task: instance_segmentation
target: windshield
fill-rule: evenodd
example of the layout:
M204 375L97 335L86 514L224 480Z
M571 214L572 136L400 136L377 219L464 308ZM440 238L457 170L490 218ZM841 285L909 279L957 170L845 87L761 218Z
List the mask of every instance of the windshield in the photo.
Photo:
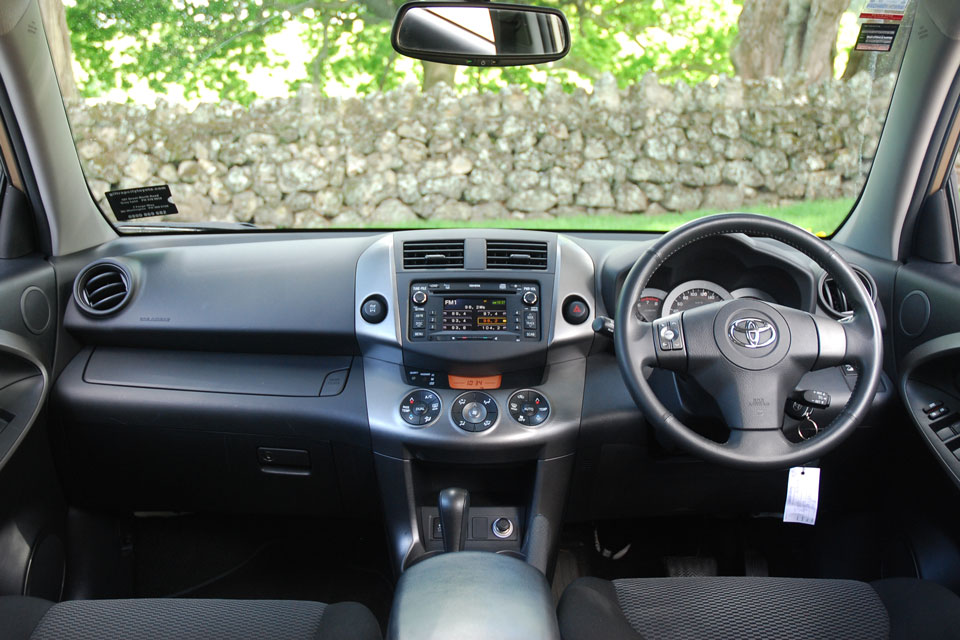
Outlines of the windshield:
M40 3L79 154L92 194L109 220L124 230L156 223L251 223L260 228L405 228L459 226L665 231L692 219L719 211L754 211L782 218L825 236L841 225L863 187L883 126L912 19L913 2L883 2L887 15L865 12L873 4L855 0L748 2L705 0L634 2L587 0L541 3L563 10L570 23L572 51L560 61L535 66L486 69L417 61L397 55L390 45L391 20L400 4L389 1L187 0L54 0ZM144 218L108 192L154 186L161 187L167 185L176 214Z

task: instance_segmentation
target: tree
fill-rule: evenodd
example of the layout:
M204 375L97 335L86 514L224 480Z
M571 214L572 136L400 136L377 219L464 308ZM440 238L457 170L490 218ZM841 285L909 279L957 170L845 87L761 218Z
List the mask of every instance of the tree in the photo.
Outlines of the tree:
M739 76L749 79L758 79L770 76L784 76L800 72L806 73L809 82L816 82L832 76L840 18L851 0L745 0L738 24L738 38L730 56Z
M77 87L73 71L70 40L62 0L40 0L41 16L60 85L61 92L65 98L73 98L77 96Z
M65 11L74 57L87 76L78 84L81 95L96 96L117 87L126 89L142 77L160 94L170 85L179 85L189 98L204 90L216 92L221 98L245 103L256 97L256 87L249 87L242 76L258 66L282 66L284 62L271 59L266 39L296 22L301 37L314 55L305 80L323 89L331 82L349 80L359 93L389 89L411 79L399 66L388 36L399 0L79 0ZM695 83L721 73L733 73L730 52L737 30L738 7L722 0L676 0L659 3L612 0L540 0L545 4L563 9L570 20L574 46L567 58L550 65L496 69L469 68L458 74L455 67L424 62L415 73L426 88L439 81L454 84L459 77L464 87L493 91L511 82L540 87L549 76L568 88L593 82L605 73L612 73L623 87L653 70L664 80ZM60 0L43 0L58 5Z

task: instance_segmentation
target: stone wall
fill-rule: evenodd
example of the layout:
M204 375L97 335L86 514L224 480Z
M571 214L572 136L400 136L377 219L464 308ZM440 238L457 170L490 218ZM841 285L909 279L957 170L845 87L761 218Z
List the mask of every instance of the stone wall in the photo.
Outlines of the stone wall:
M250 221L270 227L383 224L403 226L421 219L473 220L595 214L666 214L697 209L734 210L746 205L854 197L859 191L875 151L895 79L860 75L845 83L834 80L806 88L800 79L753 82L724 78L714 84L666 86L651 75L622 91L609 76L599 81L593 91L568 94L552 83L543 92L509 88L498 94L456 94L443 85L425 94L413 86L356 99L325 98L308 85L291 98L259 101L248 108L228 103L200 105L193 110L161 102L155 109L137 105L80 103L68 106L78 149L95 195L109 212L103 194L106 190L169 183L181 213L174 220Z

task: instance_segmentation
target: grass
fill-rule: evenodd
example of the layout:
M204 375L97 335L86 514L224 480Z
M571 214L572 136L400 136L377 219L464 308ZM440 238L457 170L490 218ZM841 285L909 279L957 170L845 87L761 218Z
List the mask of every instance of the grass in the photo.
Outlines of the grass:
M680 213L646 214L602 214L554 218L528 218L466 221L446 220L422 220L411 226L418 228L448 228L481 227L583 231L646 231L665 232L692 220L719 212L714 210L698 210ZM763 214L790 222L821 236L831 235L840 225L853 207L854 199L845 199L805 201L783 207L762 206L744 207L739 211ZM367 227L388 227L372 222Z

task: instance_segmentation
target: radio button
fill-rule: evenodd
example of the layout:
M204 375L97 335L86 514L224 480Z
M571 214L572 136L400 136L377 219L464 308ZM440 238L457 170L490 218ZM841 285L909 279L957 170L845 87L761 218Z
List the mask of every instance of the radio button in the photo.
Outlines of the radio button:
M538 295L533 291L528 290L522 295L522 300L525 305L531 306L537 303L538 299Z
M422 305L426 303L428 298L427 293L423 291L418 290L413 293L411 298L414 304L418 305Z

